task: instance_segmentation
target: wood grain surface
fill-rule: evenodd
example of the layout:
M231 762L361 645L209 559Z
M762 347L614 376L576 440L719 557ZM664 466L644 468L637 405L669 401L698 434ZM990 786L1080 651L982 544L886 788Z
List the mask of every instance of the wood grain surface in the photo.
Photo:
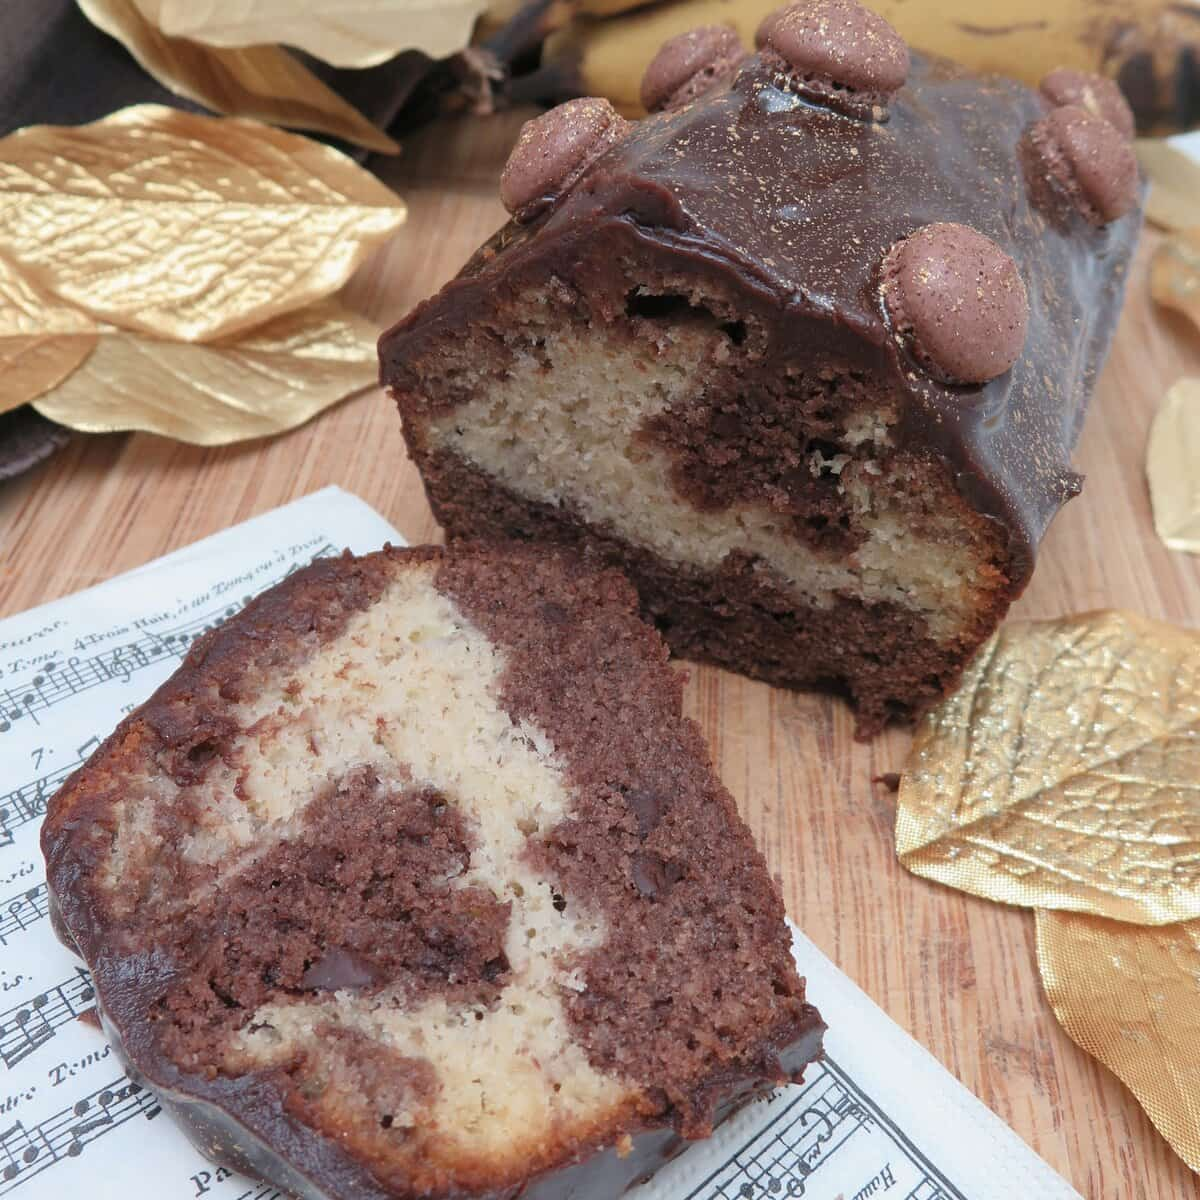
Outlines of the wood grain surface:
M993 905L917 879L898 867L893 850L894 796L872 778L903 766L908 735L896 730L866 746L854 743L849 711L832 699L783 692L705 667L690 669L687 703L709 738L719 769L783 884L789 913L836 963L1086 1197L1170 1200L1200 1196L1200 1182L1170 1150L1119 1082L1073 1045L1058 1027L1037 981L1032 914ZM86 587L327 484L338 483L371 503L415 543L439 537L415 471L406 458L395 410L380 393L357 397L290 435L219 450L194 449L149 436L80 436L52 462L0 489L0 615L7 615ZM1116 605L1182 624L1200 625L1200 559L1166 551L1154 536L1141 463L1148 424L1164 389L1183 373L1200 374L1200 338L1148 299L1145 267L1155 235L1147 234L1130 282L1128 305L1078 452L1077 464L1089 477L1083 495L1057 519L1043 547L1039 571L1014 614L1030 618ZM511 117L443 124L418 136L383 174L410 202L410 222L351 284L351 298L383 326L442 284L502 219L495 182L520 120Z

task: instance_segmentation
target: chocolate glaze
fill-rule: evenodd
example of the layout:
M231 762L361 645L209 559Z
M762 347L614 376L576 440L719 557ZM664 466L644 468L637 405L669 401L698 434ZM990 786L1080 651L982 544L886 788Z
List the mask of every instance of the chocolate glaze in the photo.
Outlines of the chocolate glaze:
M892 96L886 125L858 120L793 95L760 55L751 57L735 78L682 110L654 115L637 124L553 208L526 226L507 226L476 254L458 278L381 338L383 382L407 383L406 365L449 326L466 325L489 309L489 297L552 275L583 285L608 270L615 277L597 291L619 287L616 247L629 248L652 265L715 284L767 323L766 363L782 368L817 337L832 351L891 382L906 400L896 434L902 447L930 449L945 459L966 502L1005 530L1014 596L1029 579L1037 546L1054 514L1081 487L1069 458L1119 314L1126 271L1141 219L1137 211L1097 230L1078 214L1053 224L1035 208L1017 150L1023 132L1047 111L1039 94L1009 79L973 76L944 61L913 54L907 84ZM1014 369L983 386L948 386L933 380L893 337L879 295L881 262L891 246L925 224L949 221L972 226L996 242L1017 264L1030 300L1029 334Z

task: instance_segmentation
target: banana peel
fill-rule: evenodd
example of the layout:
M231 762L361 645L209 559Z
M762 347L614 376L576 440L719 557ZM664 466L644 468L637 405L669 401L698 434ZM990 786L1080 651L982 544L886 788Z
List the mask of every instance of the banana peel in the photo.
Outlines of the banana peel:
M871 7L891 22L914 49L947 57L978 71L1010 75L1035 87L1044 75L1060 65L1115 77L1132 105L1141 132L1166 132L1194 126L1200 119L1200 4L1143 0L1053 0L1004 0L992 5L947 4L942 0L868 0ZM780 7L779 0L679 0L634 8L629 0L577 0L574 19L550 35L543 50L543 63L570 65L580 93L607 96L625 116L641 116L640 80L646 66L665 39L703 24L722 23L735 27L749 48L761 18Z

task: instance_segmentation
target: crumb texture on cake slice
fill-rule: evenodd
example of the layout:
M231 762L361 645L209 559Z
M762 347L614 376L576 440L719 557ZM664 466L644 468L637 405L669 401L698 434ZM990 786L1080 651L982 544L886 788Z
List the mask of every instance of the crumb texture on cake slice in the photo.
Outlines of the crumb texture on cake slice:
M731 801L711 772L697 729L681 717L680 687L656 635L636 618L629 584L555 553L485 550L393 552L314 566L195 647L181 672L125 724L52 804L45 836L51 876L68 929L95 970L101 1004L138 1064L139 1047L227 1107L237 1080L268 1081L282 1118L331 1141L395 1196L490 1194L655 1123L702 1134L733 1081L763 1084L785 1078L778 1056L812 1020L790 958L781 905ZM105 968L154 960L144 991L110 990ZM266 1142L271 1133L235 1111Z
M523 497L567 507L585 520L677 565L711 573L735 553L754 557L797 605L831 608L841 597L900 605L920 615L937 641L951 641L975 623L982 589L1004 582L994 563L995 547L968 520L941 463L897 452L892 435L903 399L865 371L829 355L764 378L754 319L715 316L735 309L727 298L682 291L685 281L659 280L647 287L644 270L630 263L628 309L606 322L589 309L564 312L561 284L520 294L488 333L443 343L424 386L432 414L421 435L428 450L453 452ZM474 398L444 412L437 382L442 369ZM500 371L485 346L496 337L510 350Z

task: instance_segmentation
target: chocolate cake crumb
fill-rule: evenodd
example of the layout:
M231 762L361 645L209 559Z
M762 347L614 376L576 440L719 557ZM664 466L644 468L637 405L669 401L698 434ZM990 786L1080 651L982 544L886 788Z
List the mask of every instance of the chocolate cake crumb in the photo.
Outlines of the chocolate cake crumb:
M637 599L623 578L549 560L496 556L451 560L438 574L438 584L492 640L508 648L509 666L502 685L505 707L515 721L527 721L544 730L565 760L575 802L571 817L532 842L529 853L567 896L593 897L621 934L620 943L585 954L581 966L583 986L568 1003L577 1037L598 1070L659 1082L683 1132L694 1137L711 1129L715 1096L707 1083L690 1090L669 1081L711 1079L725 1072L781 1074L759 1042L746 1058L733 1031L756 1028L767 1043L780 1044L772 1026L800 1018L804 993L794 973L782 904L765 870L745 871L743 864L756 858L753 842L728 793L712 774L699 728L678 716L664 730L662 714L682 711L682 682L665 667L665 648L652 630L624 616ZM567 613L567 620L548 624L527 617L547 608ZM711 968L715 959L724 962L740 983ZM584 691L575 682L591 672L591 686Z
M850 596L841 597L836 608L802 608L748 556L731 555L717 572L699 572L677 569L583 519L568 506L533 502L509 491L458 457L441 453L425 464L425 480L438 521L451 533L471 531L471 536L567 545L628 573L637 584L642 606L676 655L714 664L783 687L803 686L840 695L854 704L857 736L868 740L892 721L911 722L955 686L966 662L967 648L989 622L999 622L1001 595L978 615L979 625L947 649L935 641L922 621L896 604L863 604Z

